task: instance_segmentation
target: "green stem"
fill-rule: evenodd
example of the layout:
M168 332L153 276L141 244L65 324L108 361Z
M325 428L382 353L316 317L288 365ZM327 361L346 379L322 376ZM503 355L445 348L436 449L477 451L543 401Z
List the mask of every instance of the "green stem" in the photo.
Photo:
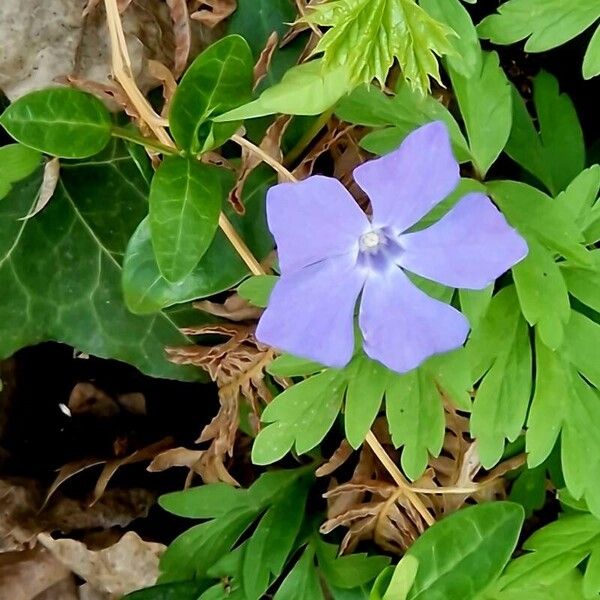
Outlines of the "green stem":
M327 123L335 111L332 108L323 113L316 119L312 125L304 134L297 143L285 157L283 163L285 166L289 166L295 162L303 152L310 144Z
M111 136L123 139L142 146L146 147L164 154L174 155L178 155L179 153L176 149L163 144L156 140L147 138L144 137L124 128L114 126L111 130Z

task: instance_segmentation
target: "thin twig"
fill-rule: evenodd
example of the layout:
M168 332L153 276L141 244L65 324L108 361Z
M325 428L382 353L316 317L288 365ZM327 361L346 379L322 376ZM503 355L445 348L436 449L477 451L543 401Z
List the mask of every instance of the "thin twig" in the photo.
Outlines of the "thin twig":
M430 527L436 521L413 489L411 485L401 472L397 466L392 460L372 431L368 431L365 440L398 486L403 490L405 495Z
M260 148L245 138L235 133L230 139L242 147L254 154L264 162L270 166L284 178L292 182L298 182L297 178L287 169L280 163Z

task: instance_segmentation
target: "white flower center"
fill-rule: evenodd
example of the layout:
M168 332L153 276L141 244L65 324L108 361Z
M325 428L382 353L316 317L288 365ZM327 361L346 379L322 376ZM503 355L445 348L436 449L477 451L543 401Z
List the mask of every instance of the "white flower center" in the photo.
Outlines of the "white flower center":
M373 251L377 249L383 241L383 237L380 231L372 230L365 233L360 237L359 242L359 246L362 251Z

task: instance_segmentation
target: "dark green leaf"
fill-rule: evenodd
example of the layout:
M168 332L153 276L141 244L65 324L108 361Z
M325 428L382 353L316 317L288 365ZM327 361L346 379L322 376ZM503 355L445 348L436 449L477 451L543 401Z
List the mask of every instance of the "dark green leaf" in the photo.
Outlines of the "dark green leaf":
M56 156L70 158L84 158L98 153L108 144L111 134L111 121L110 114L100 100L86 93L70 88L53 88L33 92L22 97L9 106L0 117L0 122L4 127L16 140L29 147Z
M123 597L123 600L197 600L202 593L210 584L205 581L182 581L158 585L131 593Z
M150 190L150 205L149 224L153 248L161 274L166 280L172 283L181 282L191 273L211 244L216 232L224 194L218 168L198 162L194 159L187 159L179 157L166 157L154 176Z
M529 518L535 510L539 510L544 506L546 498L546 469L543 465L531 469L527 468L523 469L514 482L508 499L519 504L526 510L526 518Z
M34 206L40 181L39 174L19 184L0 205L0 280L3 291L0 301L0 314L4 327L0 342L0 356L8 356L20 348L48 340L64 342L90 354L129 362L150 375L193 380L202 377L196 368L175 366L166 360L164 346L181 345L188 341L179 332L177 326L164 314L148 317L132 316L124 306L121 289L121 262L127 240L147 210L147 187L136 166L121 146L113 144L104 154L88 162L63 165L61 179L51 203L34 219L19 221Z
M132 236L124 260L123 285L126 304L131 311L137 314L153 314L165 307L218 293L230 288L248 275L248 269L221 231L217 231L213 242L200 262L185 280L177 284L170 284L161 276L153 253L148 222L144 219ZM236 215L228 202L224 210L235 228L258 259L262 260L273 249L273 242L267 227L264 201L267 188L273 180L272 172L267 168L258 168L249 177L244 190L243 201L247 211L244 216ZM233 180L229 176L229 183L233 186Z
M238 124L212 124L202 127L214 118L250 100L252 91L253 75L252 76L253 58L248 44L241 36L231 35L221 39L210 46L196 58L184 75L173 98L170 110L170 125L171 131L179 147L194 154L218 147L238 129Z
M423 533L411 547L407 554L418 559L419 565L414 584L408 596L408 600L440 600L451 599L472 600L497 578L508 561L516 545L524 517L523 508L517 504L506 502L491 502L463 509L445 518Z
M260 275L251 277L238 286L238 292L240 296L255 306L266 308L272 290L278 278L277 276L267 275Z

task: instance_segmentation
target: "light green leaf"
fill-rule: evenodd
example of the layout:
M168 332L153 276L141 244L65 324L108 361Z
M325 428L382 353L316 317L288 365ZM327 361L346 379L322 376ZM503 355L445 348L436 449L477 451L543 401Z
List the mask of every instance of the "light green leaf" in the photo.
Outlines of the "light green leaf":
M387 96L374 86L360 86L341 100L336 109L337 117L349 122L369 126L393 125L393 127L372 131L361 139L360 146L376 154L384 154L397 148L405 137L419 126L435 120L441 120L447 125L455 155L461 163L471 160L468 145L454 118L441 102L429 95L423 95L413 90L403 81L398 87L396 95L392 97Z
M511 181L494 181L487 184L488 190L505 215L510 224L517 228L526 239L536 239L549 249L556 252L580 265L589 265L591 261L590 254L582 244L583 240L581 228L577 226L570 210L565 207L563 203L556 202L539 190L524 183Z
M197 369L174 365L167 360L164 350L165 346L179 346L187 342L175 323L164 313L148 317L133 316L124 306L121 289L121 262L128 238L147 211L147 186L135 164L121 145L113 143L103 154L90 161L62 165L61 178L51 203L34 219L19 221L35 203L41 177L40 173L16 185L10 194L0 205L0 284L3 292L0 298L0 318L4 324L0 344L0 356L7 357L20 348L48 340L60 341L93 355L129 362L148 374L159 377L193 380L202 377Z
M12 184L24 179L33 173L40 164L42 158L40 153L26 146L18 144L10 144L5 146L0 147L0 199L6 196L12 188Z
M353 361L348 374L349 380L345 403L344 419L346 438L352 447L356 449L360 446L371 427L379 411L388 382L391 373L382 365L365 357L360 357L362 359Z
M266 307L272 290L278 278L277 276L269 275L253 276L247 279L239 285L237 290L239 295L251 304L262 308Z
M304 551L301 557L293 568L284 580L272 599L274 600L323 600L323 595L317 571L314 562L314 550L309 546Z
M454 91L464 120L468 135L471 154L475 165L483 177L495 161L506 144L511 131L512 115L511 89L504 71L500 68L498 55L494 52L483 54L481 70L471 77L467 78L450 68L449 69Z
M563 0L510 0L501 5L497 13L485 18L478 26L479 36L496 44L511 44L526 38L525 51L530 52L542 52L560 46L580 33L600 18L600 7L595 0L574 0L567 2Z
M336 103L351 87L348 79L347 70L343 67L326 70L321 60L314 60L291 68L285 74L280 82L265 90L258 99L216 117L214 121L219 122L238 121L278 113L294 115L315 115L324 112Z
M587 229L594 224L596 216L593 211L594 205L600 189L600 165L596 164L583 171L573 179L566 189L557 196L556 202L565 206L572 215L578 225L583 229ZM586 234L586 243L594 242L597 240L589 239Z
M442 402L434 380L422 367L403 375L397 375L391 378L386 389L386 414L393 442L396 447L404 446L401 458L402 468L413 481L419 478L426 467L430 455L438 456L443 444L444 432L444 416Z
M592 263L589 268L578 268L568 264L563 264L562 272L569 291L573 296L583 303L596 311L600 312L600 294L597 293L600 288L600 250L595 250L591 252Z
M102 102L93 96L71 88L53 88L29 93L11 104L0 117L0 123L12 137L24 145L39 151L56 156L70 158L84 158L99 153L109 142L111 135L111 117Z
M315 47L314 53L323 53L325 64L329 67L346 66L352 81L369 83L375 78L383 85L394 59L398 60L404 78L415 90L425 93L430 88L429 75L440 81L439 70L436 57L454 52L449 37L455 32L432 18L412 0L335 0L315 6L303 20L330 28Z
M210 123L214 118L250 100L252 93L253 76L252 72L254 61L248 44L240 35L229 35L212 44L194 60L179 83L171 104L169 121L171 131L179 147L194 154L218 147L236 131L239 125L235 123L222 125Z
M418 559L414 556L407 554L406 553L395 568L388 587L381 600L406 600L414 583L418 570L419 564Z
M565 339L564 346L561 351L570 361L596 388L600 388L600 361L597 360L596 355L597 350L600 346L600 325L580 313L572 311L570 320L565 331Z
M289 388L275 398L264 411L261 418L268 425L260 431L254 442L252 450L252 462L259 465L269 464L282 458L294 445L299 454L306 453L320 443L331 427L339 412L346 387L345 381L341 378L339 370L329 369Z
M594 33L586 51L583 63L583 75L585 79L590 79L600 74L600 23Z
M521 166L537 178L555 195L564 189L585 167L585 149L582 130L573 103L567 95L560 93L558 82L550 73L542 71L535 78L533 84L533 97L539 125L539 134L520 95L513 87L513 125L506 149L507 154Z
M206 519L220 517L234 509L249 502L248 491L243 489L236 488L226 483L219 482L195 487L182 491L174 492L163 495L159 498L159 505L164 509L176 515L189 518Z
M530 240L528 244L529 250L528 255L512 269L516 289L523 315L529 324L536 327L541 340L550 348L554 350L561 344L563 337L563 330L570 317L570 305L567 288L562 272L549 251L536 241Z
M457 53L448 55L446 59L448 65L455 72L467 78L480 76L482 63L482 54L477 32L469 14L458 0L421 0L419 5L435 19L451 27L458 36L452 36L450 40Z
M213 242L200 262L186 279L179 283L172 284L162 277L155 259L151 241L148 218L140 223L129 243L124 259L123 286L126 304L131 311L137 314L153 314L166 307L215 294L231 288L249 274L248 269L225 236L221 231L217 231ZM273 249L273 241L267 229L264 200L266 192L274 177L268 167L259 167L249 177L242 196L247 212L242 216L235 214L229 203L225 203L224 211L237 231L256 257L261 261ZM233 185L233 179L223 170L230 182L222 184L225 189Z
M180 282L191 273L211 244L217 229L224 194L218 168L195 160L178 157L166 157L156 172L150 189L149 222L152 244L161 274L166 280L172 283Z
M524 512L521 506L508 502L490 502L463 509L443 519L424 532L410 548L407 555L417 558L419 566L414 584L408 595L408 600L447 599L472 600L499 576L515 548L524 518Z
M517 587L500 591L496 589L488 590L479 600L581 600L584 598L582 585L583 577L577 569L573 569L558 580L547 586L542 584L526 584L522 587Z
M311 375L326 368L316 362L300 358L287 354L282 354L273 361L267 368L267 372L273 375L281 377L293 377Z
M472 329L476 328L486 313L492 298L494 285L491 285L482 290L459 290L459 294L461 310L468 318Z
M472 384L468 352L463 348L439 355L434 356L427 361L422 365L422 369L431 379L437 388L441 389L447 398L451 401L453 405L461 410L467 411L471 411L471 400L469 391L472 389Z
M466 347L472 358L473 380L477 381L483 376L477 390L471 420L471 433L478 441L481 461L485 468L490 468L499 461L503 453L505 440L514 441L520 434L525 418L532 386L532 357L526 322L521 316L515 289L511 286L500 291L492 300L488 312L478 328L471 335Z
M600 521L591 515L565 516L535 532L523 545L523 549L531 552L511 561L497 586L504 591L519 590L540 585L549 586L559 581L566 576L591 553L597 551L600 534Z

